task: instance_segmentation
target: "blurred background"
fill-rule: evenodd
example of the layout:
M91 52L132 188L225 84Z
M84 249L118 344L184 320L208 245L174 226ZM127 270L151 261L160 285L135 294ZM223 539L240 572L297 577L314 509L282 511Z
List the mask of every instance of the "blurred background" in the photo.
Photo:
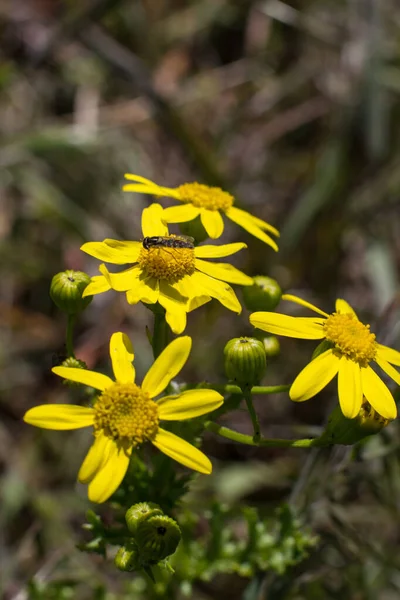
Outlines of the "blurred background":
M137 173L169 187L193 180L222 187L235 195L237 205L280 228L281 234L279 254L228 221L222 242L244 241L249 245L233 261L250 275L267 274L277 279L284 290L297 293L330 313L338 296L346 298L384 343L400 350L398 276L400 257L400 4L395 0L65 0L1 0L0 5L0 369L0 595L7 600L75 598L117 599L146 598L136 576L119 573L99 556L83 554L76 548L88 503L84 488L76 485L76 474L90 441L85 432L43 432L21 423L23 412L37 403L71 401L71 394L50 371L64 350L66 319L50 302L48 291L53 274L68 267L96 274L98 263L78 250L82 243L106 238L141 239L140 214L152 198L121 191L125 172ZM354 449L337 448L329 452L248 448L205 434L203 448L215 463L213 476L199 479L184 502L202 511L215 501L239 506L245 502L268 514L286 500L321 541L308 559L282 575L263 573L251 581L234 574L195 584L190 593L178 587L173 596L162 592L153 597L215 599L229 592L229 598L391 600L400 598L400 484L398 426L394 422L379 435ZM108 369L108 339L112 332L123 329L133 338L139 378L146 372L153 356L144 331L152 316L144 306L129 307L121 294L111 292L96 297L76 329L76 354L92 368ZM224 382L222 349L230 337L252 334L246 309L239 318L214 302L190 314L187 331L194 339L194 349L182 376L190 381ZM334 386L309 402L294 406L285 394L255 398L265 437L304 437L316 435L325 421L335 395ZM269 365L264 384L290 383L309 359L315 343L281 339L281 355ZM223 418L225 424L251 434L251 421L242 407ZM301 308L282 306L283 311L306 315Z

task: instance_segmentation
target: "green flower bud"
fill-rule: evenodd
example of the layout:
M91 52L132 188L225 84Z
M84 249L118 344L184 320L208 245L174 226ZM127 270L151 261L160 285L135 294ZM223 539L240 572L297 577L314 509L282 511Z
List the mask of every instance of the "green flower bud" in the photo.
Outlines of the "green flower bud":
M179 228L182 234L188 236L193 237L196 243L200 243L204 241L209 237L203 225L202 224L200 216L199 216L194 219L190 221L183 223L179 223Z
M267 359L271 359L274 358L279 355L280 351L280 345L279 341L277 337L272 335L270 336L266 336L261 340L263 344Z
M352 419L345 418L341 410L339 405L333 410L329 418L328 423L323 433L320 438L320 440L329 444L353 445L368 436L378 433L382 428L387 426L390 421L384 418L372 408L368 402L364 401L358 415Z
M241 388L245 387L250 388L258 383L265 371L266 367L266 355L263 343L254 338L240 337L242 338L235 338L229 341L224 348L225 370L227 377L237 383Z
M58 273L53 277L50 288L50 296L56 306L68 314L72 315L80 312L86 308L92 300L92 295L82 298L82 294L84 290L90 282L90 278L86 273L78 271L69 270Z
M253 311L273 311L277 307L282 295L282 291L276 280L266 276L257 276L253 278L254 284L243 288L243 292L244 302L247 309Z
M181 532L179 527L175 520L164 515L154 515L147 519L139 522L136 531L135 538L142 563L155 564L164 559L175 552L181 538Z
M150 502L142 502L134 505L129 508L125 515L127 526L131 534L135 536L137 529L139 523L147 519L152 516L157 515L162 515L163 513L159 506L157 504Z
M140 563L137 545L134 541L130 541L124 546L120 547L115 557L114 561L115 565L119 570L124 571L131 572L140 569L142 565Z

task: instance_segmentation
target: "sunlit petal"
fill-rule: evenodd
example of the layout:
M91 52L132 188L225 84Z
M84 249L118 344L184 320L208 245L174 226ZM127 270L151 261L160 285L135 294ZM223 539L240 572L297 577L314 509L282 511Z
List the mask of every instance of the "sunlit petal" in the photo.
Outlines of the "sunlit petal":
M221 215L218 210L211 211L213 210L202 209L200 213L201 221L203 226L210 238L215 239L219 238L222 234L224 230L224 224L223 219Z
M388 362L396 366L400 366L400 353L396 350L386 346L379 344L377 346L377 356L382 358Z
M82 245L81 250L90 255L98 259L109 263L122 265L123 264L136 262L138 255L137 247L129 248L121 242L118 244L118 240L106 240L102 242L89 242Z
M231 207L225 212L226 216L236 223L251 234L262 241L266 243L276 251L278 251L278 247L275 241L268 235L256 224L251 219L249 214L235 207Z
M338 372L340 360L330 349L313 360L302 370L293 383L290 389L289 395L292 400L298 402L304 401L314 396L328 384Z
M228 283L223 282L210 277L203 273L196 271L192 276L194 294L197 296L210 296L216 299L228 309L240 314L242 308L237 298L235 293Z
M194 389L183 392L175 396L167 396L160 399L157 403L159 411L159 416L161 420L183 420L188 419L202 415L217 409L223 403L224 399L219 393L213 390L199 389Z
M142 271L140 267L136 265L126 270L122 271L118 273L112 273L108 271L104 264L99 266L99 270L107 280L112 288L113 289L121 292L126 291L132 288L136 285L137 280L141 277Z
M142 229L143 237L162 236L168 236L168 229L166 225L162 222L163 209L161 205L156 203L152 203L149 207L144 209L142 213Z
M23 419L26 423L46 429L59 430L68 430L77 429L93 425L94 419L94 410L90 408L73 405L63 404L48 404L34 407L26 412Z
M196 268L202 272L214 278L234 284L245 285L253 285L253 279L240 271L229 263L213 263L198 259L196 259L195 264Z
M375 360L378 365L382 368L387 375L397 383L397 385L400 385L400 374L394 367L378 354L378 355Z
M289 301L303 306L325 317L328 317L329 315L314 305L309 302L306 301L301 298L294 295L288 294L283 294L281 298L283 300Z
M335 305L336 312L342 314L350 314L354 316L354 317L358 319L358 318L353 308L343 299L337 299Z
M360 367L357 363L343 356L340 359L338 377L338 393L341 410L344 416L349 419L355 418L359 413L362 403L363 398Z
M321 339L325 337L323 327L325 319L313 317L294 317L272 312L261 312L252 313L249 318L250 322L253 326L270 333L291 337L305 339Z
M212 464L206 455L183 439L167 431L160 428L153 442L152 442L158 449L178 462L192 469L204 474L210 474L212 470Z
M150 368L145 377L142 384L142 389L149 394L151 398L158 396L167 386L174 377L180 372L187 360L191 349L192 341L189 336L183 336L172 341L163 351Z
M135 304L141 301L146 302L144 303L152 304L158 301L159 293L159 281L155 278L151 276L143 277L143 273L135 282L135 286L131 289L127 291L126 296L129 304Z
M182 205L174 206L164 209L162 220L166 223L181 223L193 220L200 214L200 209L196 207L191 204L184 204Z
M267 222L255 216L248 212L237 208L237 207L233 206L226 211L228 217L228 212L233 211L237 216L240 212L241 217L250 221L256 226L260 229L264 231L268 231L274 235L279 237L280 235L279 231L273 226Z
M111 439L100 433L95 439L86 456L82 464L78 474L78 480L82 483L88 483L104 465L108 458L110 450L114 443Z
M363 393L370 404L382 417L389 419L395 419L397 415L397 409L392 394L386 385L374 371L371 367L361 368L361 373Z
M135 379L135 370L132 362L134 358L134 351L129 337L125 333L117 332L111 335L109 347L110 355L112 362L113 370L116 381L123 383L134 383Z
M233 243L222 245L204 245L195 247L194 251L196 258L219 258L229 256L247 247L246 243L241 243Z
M109 377L103 374L84 369L58 366L53 368L52 372L59 376L69 380L89 386L102 391L108 388L114 383Z
M114 442L110 449L107 460L103 466L96 474L89 484L88 489L88 496L90 501L100 503L106 501L117 489L121 483L126 473L129 463L130 457L130 453L118 448Z
M92 295L94 295L108 291L112 289L110 283L105 277L101 275L102 276L93 276L90 283L84 290L81 297L86 297Z

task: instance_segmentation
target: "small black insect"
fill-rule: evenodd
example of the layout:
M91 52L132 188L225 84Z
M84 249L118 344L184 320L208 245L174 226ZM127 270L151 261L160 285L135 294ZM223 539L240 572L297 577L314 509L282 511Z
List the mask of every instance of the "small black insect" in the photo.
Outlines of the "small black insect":
M182 235L182 236L173 237L159 236L145 237L142 243L144 248L148 250L151 247L178 248L194 248L194 238L187 236Z

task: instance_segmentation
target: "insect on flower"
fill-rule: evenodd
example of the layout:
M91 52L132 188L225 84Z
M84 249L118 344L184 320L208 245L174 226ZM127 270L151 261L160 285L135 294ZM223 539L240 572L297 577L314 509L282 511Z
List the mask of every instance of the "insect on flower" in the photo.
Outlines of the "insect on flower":
M145 237L142 243L144 248L148 250L151 247L176 248L194 248L194 238L189 236L181 235L179 236L157 236Z

